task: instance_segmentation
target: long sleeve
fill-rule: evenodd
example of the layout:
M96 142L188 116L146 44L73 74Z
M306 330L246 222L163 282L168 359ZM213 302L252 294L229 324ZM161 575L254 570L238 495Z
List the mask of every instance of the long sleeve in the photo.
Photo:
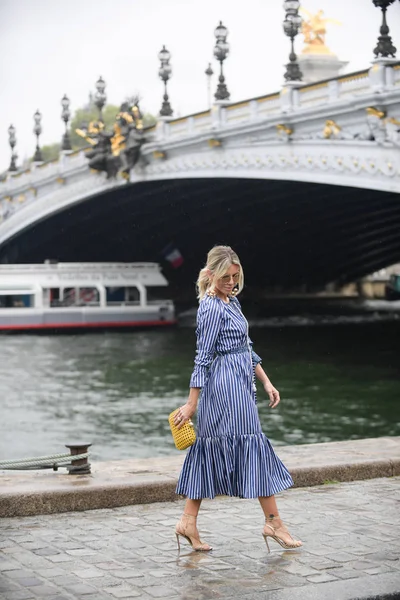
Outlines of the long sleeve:
M249 342L251 350L253 365L254 363L254 367L258 365L257 364L261 363L262 361L261 357L253 350L253 343L249 337Z
M197 315L197 326L196 330L197 342L197 350L195 360L195 366L190 381L190 387L197 388L202 388L206 381L209 368L213 360L217 338L221 327L222 319L222 314L218 299L212 298L207 298L200 304Z

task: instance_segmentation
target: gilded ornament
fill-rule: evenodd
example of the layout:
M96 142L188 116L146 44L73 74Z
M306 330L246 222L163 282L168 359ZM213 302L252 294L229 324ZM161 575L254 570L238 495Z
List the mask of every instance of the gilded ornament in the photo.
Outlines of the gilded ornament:
M370 116L378 117L379 119L383 119L386 115L387 114L383 111L380 111L380 110L374 107L369 107L367 108L366 109L367 115Z
M125 139L126 139L124 135L122 135L121 128L116 122L113 127L114 133L110 140L111 144L111 149L113 156L119 156L122 150L126 148Z
M143 135L143 122L137 98L122 103L111 132L107 131L102 121L92 121L88 126L76 130L77 134L84 138L92 147L85 150L85 154L89 161L89 167L96 172L106 172L108 179L116 176L120 173L129 173L141 157L141 146L146 141Z
M294 130L284 124L278 124L277 123L276 128L279 134L280 133L282 132L289 136L292 135L293 131Z
M104 128L104 123L101 121L93 121L89 123L88 129L88 133L94 135L98 135Z
M90 144L94 146L95 144L96 146L96 141L88 136L87 137L87 132L84 131L84 130L77 128L75 131L79 136L83 138ZM86 153L86 150L85 151Z
M333 135L337 135L341 132L341 127L333 120L327 120L323 131L323 137L326 139L330 139Z
M333 54L329 48L325 45L326 29L327 22L337 25L342 25L342 23L334 19L324 17L324 11L320 10L316 13L312 13L302 7L299 11L308 17L303 19L302 28L302 33L304 37L305 46L302 51L302 54L323 54L331 55Z
M163 151L159 151L155 150L157 151L153 151L153 158L157 160L161 159L165 159L166 157L166 153Z
M210 148L220 147L222 144L221 140L213 138L212 138L208 140L208 144Z

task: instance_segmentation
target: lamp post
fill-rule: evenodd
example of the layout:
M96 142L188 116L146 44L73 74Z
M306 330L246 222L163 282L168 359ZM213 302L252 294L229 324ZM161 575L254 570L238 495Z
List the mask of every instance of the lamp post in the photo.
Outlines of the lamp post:
M223 62L227 57L229 53L229 45L227 41L228 29L220 22L214 32L216 39L216 43L214 49L214 56L220 63L220 70L219 81L215 95L215 99L220 101L229 100L230 94L227 88L223 71Z
M285 18L283 24L284 33L291 39L291 50L289 56L289 62L286 66L286 70L284 77L287 82L297 82L302 80L302 75L294 49L294 40L298 33L302 22L302 19L298 12L300 4L299 0L284 0Z
M208 67L205 71L205 73L207 77L207 91L208 107L210 110L211 106L211 79L214 73L211 66L211 62L210 64L209 62Z
M387 8L396 0L373 0L374 5L382 10L382 23L380 29L380 34L378 38L378 42L373 52L374 52L376 58L382 58L395 57L396 51L396 47L393 45L391 37L389 34L389 28L386 21L386 14Z
M172 68L169 62L171 58L171 55L164 45L158 56L161 64L159 70L159 75L160 79L164 82L164 92L162 106L160 112L160 116L167 117L172 116L173 112L170 104L168 95L167 90L167 83L171 76L172 72Z
M64 122L65 126L65 131L62 140L62 145L61 147L63 151L70 151L72 148L68 130L68 123L71 115L69 110L70 100L65 93L61 101L62 109L61 117Z
M11 124L8 129L9 139L9 144L11 148L11 158L10 165L8 171L13 172L17 171L16 161L17 157L17 153L14 153L14 148L16 144L16 131L15 127Z
M38 109L34 115L34 119L35 123L33 131L36 136L36 148L35 153L33 159L34 162L43 162L43 158L39 143L39 138L42 132L42 128L41 123L42 116Z
M103 118L102 111L107 99L105 92L106 84L101 75L96 83L96 90L95 98L94 102L99 112L99 121L103 123Z

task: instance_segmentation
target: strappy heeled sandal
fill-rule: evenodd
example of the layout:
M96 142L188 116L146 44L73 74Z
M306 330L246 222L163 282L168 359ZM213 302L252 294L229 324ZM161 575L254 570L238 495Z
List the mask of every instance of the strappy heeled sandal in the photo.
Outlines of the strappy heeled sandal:
M197 529L196 524L197 517L184 513L181 518L179 522L177 523L175 531L178 545L178 551L180 551L180 542L179 537L185 538L195 551L206 552L212 550L212 547L207 544L203 543L200 539L194 537L188 534L187 530L189 525L192 528Z
M265 525L263 531L263 536L267 546L269 553L270 551L267 537L271 537L285 549L293 549L302 546L302 542L293 538L280 518L273 517L271 518L266 518ZM282 533L283 533L290 538L288 541L282 538ZM277 521L281 524L277 527L273 525L274 521Z

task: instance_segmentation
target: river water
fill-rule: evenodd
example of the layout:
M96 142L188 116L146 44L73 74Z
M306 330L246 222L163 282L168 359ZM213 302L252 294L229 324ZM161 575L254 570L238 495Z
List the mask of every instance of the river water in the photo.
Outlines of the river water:
M4 459L64 452L64 444L75 440L93 443L93 457L98 460L118 459L176 454L166 417L172 410L185 402L193 361L195 342L194 327L180 327L175 329L57 336L1 336L0 342L0 458ZM272 327L259 322L251 323L251 334L255 349L263 358L263 364L272 381L281 392L282 401L277 409L270 410L264 391L260 388L258 406L264 431L275 445L333 441L400 434L400 320L352 323L340 321L323 325L277 323Z

